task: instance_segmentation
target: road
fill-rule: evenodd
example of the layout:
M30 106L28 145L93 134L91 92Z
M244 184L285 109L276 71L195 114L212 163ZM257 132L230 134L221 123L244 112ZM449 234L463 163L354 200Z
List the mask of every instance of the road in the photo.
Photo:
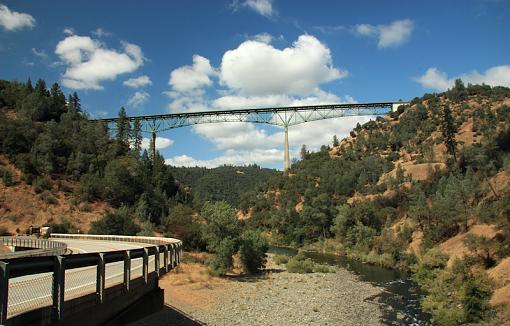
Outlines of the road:
M50 305L52 304L52 273L43 273L41 274L24 276L10 279L9 288L8 318L30 310ZM92 266L70 270L66 271L65 301L91 293L95 293L96 289L96 267ZM65 242L68 246L68 248L73 254L122 250L142 248L153 245L148 244L128 242L91 240L63 239L57 239L57 241ZM105 273L106 280L105 287L107 288L123 282L123 261L106 264ZM131 280L142 275L142 258L132 259L131 266ZM154 271L154 256L149 256L149 272Z

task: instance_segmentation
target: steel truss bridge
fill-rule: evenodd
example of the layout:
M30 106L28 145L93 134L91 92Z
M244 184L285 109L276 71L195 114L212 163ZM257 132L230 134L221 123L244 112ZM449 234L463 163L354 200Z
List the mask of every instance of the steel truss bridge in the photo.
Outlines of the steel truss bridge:
M375 116L384 115L395 110L401 105L407 104L407 102L379 102L377 103L362 103L319 105L246 109L226 110L195 112L177 113L153 115L133 116L126 118L130 123L139 122L141 126L141 131L152 135L152 155L155 155L155 145L156 133L182 127L208 123L237 122L244 122L268 124L283 127L285 132L284 147L284 170L286 171L290 166L289 158L288 129L290 126L313 121L350 116ZM105 123L114 128L118 117L93 120Z

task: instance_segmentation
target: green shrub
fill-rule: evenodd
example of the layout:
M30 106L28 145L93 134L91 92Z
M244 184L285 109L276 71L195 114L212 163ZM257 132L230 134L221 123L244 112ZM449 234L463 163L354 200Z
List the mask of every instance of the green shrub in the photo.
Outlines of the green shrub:
M0 172L2 172L2 180L3 184L7 187L15 185L16 183L15 179L11 171L10 171L6 169L2 171L1 170Z
M313 261L311 259L307 258L303 260L298 259L294 258L290 259L288 263L286 264L287 270L288 272L293 273L301 273L299 274L308 273L313 273L315 265Z
M274 263L278 265L280 265L287 264L289 260L289 257L284 255L274 255L272 258Z
M123 206L115 213L108 212L103 218L97 221L91 223L89 234L97 234L120 235L135 235L140 231L140 227L134 223L129 213L128 208Z
M48 190L44 190L39 196L44 202L51 205L55 205L59 203L58 199L49 191Z
M51 190L52 188L51 182L49 177L45 176L43 177L37 177L32 183L33 188L35 193L37 194L41 193L46 190Z
M266 253L269 247L268 242L261 234L259 230L248 230L243 233L241 237L241 245L239 251L240 257L244 272L248 274L253 274L257 273L260 269L265 267L266 261Z

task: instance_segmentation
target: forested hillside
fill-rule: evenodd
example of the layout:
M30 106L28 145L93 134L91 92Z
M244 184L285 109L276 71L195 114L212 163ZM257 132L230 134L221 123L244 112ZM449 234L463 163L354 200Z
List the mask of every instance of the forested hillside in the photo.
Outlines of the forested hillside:
M228 166L223 166L211 169L200 167L172 167L171 171L175 178L182 185L186 187L187 193L191 195L194 206L199 208L207 201L216 201L223 200L235 207L239 207L243 195L249 190L262 189L269 179L281 173L277 170L262 168L256 165L251 165L242 167Z
M427 94L385 117L357 126L347 138L315 153L310 153L303 148L300 161L292 166L288 177L280 176L270 180L265 190L245 197L242 207L253 215L247 222L253 227L265 229L276 243L313 248L332 247L350 256L369 262L413 271L415 279L428 294L423 307L432 313L437 323L448 325L492 319L499 322L509 316L502 313L494 318L494 312L505 308L490 308L489 300L493 305L510 302L510 277L505 269L509 262L510 248L510 94L509 88L472 85L465 87L459 79L451 90L440 94Z
M121 109L115 139L110 136L105 125L89 121L87 115L82 111L78 95L74 92L67 99L56 82L48 91L44 80L38 80L34 88L30 80L26 83L0 81L0 154L7 159L0 168L5 193L18 192L24 187L31 186L28 190L32 197L26 194L25 198L34 201L25 205L37 207L40 200L44 203L48 212L62 212L57 207L63 204L70 204L71 208L66 211L89 211L99 202L104 202L102 214L107 213L105 219L92 223L92 231L99 232L108 219L125 226L116 227L112 232L134 234L140 231L140 226L150 232L167 214L179 190L168 167L160 155L152 161L145 152L140 151L141 137L139 126L130 127L125 118L125 110ZM78 222L68 216L52 217L48 224L58 224L59 229L73 229ZM18 224L27 226L35 222L33 217L27 216L21 211L19 215L10 217ZM2 202L2 219L6 217L16 202ZM87 231L93 219L82 225ZM123 208L116 214L117 208Z

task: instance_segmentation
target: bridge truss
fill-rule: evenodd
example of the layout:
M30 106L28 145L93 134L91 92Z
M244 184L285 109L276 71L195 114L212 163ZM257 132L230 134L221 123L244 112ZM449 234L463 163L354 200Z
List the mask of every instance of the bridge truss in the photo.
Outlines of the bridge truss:
M381 102L377 103L362 103L319 105L267 108L245 109L211 111L195 112L177 113L154 115L132 116L126 119L131 123L140 122L142 132L152 134L152 146L151 151L154 156L156 133L182 127L208 123L237 122L244 122L268 124L283 127L285 131L284 150L284 171L290 167L289 159L288 130L290 126L313 121L350 116L375 116L384 115L395 109L399 106L408 103L400 102ZM94 120L105 123L114 128L118 118L107 118Z

